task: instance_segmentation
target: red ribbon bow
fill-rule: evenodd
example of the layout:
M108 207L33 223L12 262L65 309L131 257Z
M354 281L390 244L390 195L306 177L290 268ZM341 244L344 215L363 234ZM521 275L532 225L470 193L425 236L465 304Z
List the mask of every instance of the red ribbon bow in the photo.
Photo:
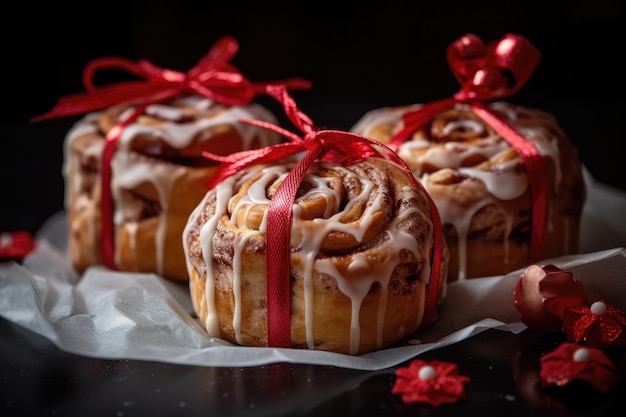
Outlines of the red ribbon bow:
M486 45L476 35L468 34L458 39L449 46L447 52L448 63L455 77L461 85L461 89L453 97L429 103L403 115L404 127L388 144L391 149L396 150L416 131L442 112L452 109L458 104L467 104L473 112L490 126L514 148L523 160L528 173L533 200L533 214L531 262L539 261L542 257L547 201L547 190L544 182L546 161L533 144L518 133L515 128L505 121L485 104L486 101L501 99L512 95L521 89L529 79L540 61L540 52L523 35L507 34L496 43L492 42Z
M235 39L227 36L219 39L198 63L186 73L160 68L145 60L134 62L123 58L111 57L96 59L88 63L83 73L83 84L88 92L59 98L57 105L50 111L31 120L36 121L87 113L121 104L137 105L161 102L184 92L200 94L226 105L244 105L250 103L256 94L263 93L267 84L284 84L292 88L310 88L310 82L299 78L272 82L252 83L236 68L229 63L238 52L239 46ZM96 72L108 69L118 69L143 78L145 80L122 82L102 87L94 87L93 80Z
M83 83L87 92L61 98L52 110L31 120L38 121L86 113L122 104L138 106L127 118L112 128L106 135L101 167L101 177L102 247L104 264L111 269L116 269L114 258L113 205L110 189L111 173L111 159L115 151L116 145L124 129L138 118L150 104L159 103L183 93L193 93L205 96L222 104L232 106L249 104L256 94L265 93L265 88L269 85L279 84L295 89L305 89L311 86L309 81L299 78L268 82L252 83L236 68L229 63L240 49L238 43L234 38L226 36L218 40L200 61L186 73L160 68L145 60L134 62L125 59L113 57L97 59L89 62L83 73ZM120 69L146 79L142 81L123 82L102 87L94 87L93 80L96 72L104 69Z
M267 93L282 103L289 119L305 134L303 138L278 126L258 120L241 119L241 121L264 127L275 131L291 141L258 149L234 153L226 156L204 153L207 158L222 162L213 178L210 187L214 186L223 179L251 165L271 163L302 152L306 152L289 173L276 191L268 207L267 254L268 346L277 347L290 347L290 232L292 220L292 208L299 185L313 162L318 159L349 164L353 164L370 157L377 157L390 159L403 166L415 186L422 189L421 184L415 179L406 163L389 148L371 139L348 132L333 130L317 130L310 119L299 110L284 86L267 86ZM429 200L433 217L435 245L429 286L427 290L427 305L435 306L439 290L439 274L442 244L440 219L434 203ZM434 320L435 314L432 308L425 313L424 323L428 324Z

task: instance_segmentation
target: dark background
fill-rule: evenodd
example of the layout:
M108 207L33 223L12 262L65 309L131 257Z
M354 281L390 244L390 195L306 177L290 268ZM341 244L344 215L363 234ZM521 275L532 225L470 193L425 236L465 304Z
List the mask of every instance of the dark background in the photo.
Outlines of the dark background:
M133 60L146 59L161 67L187 72L224 34L236 37L241 47L233 62L252 82L300 76L313 81L314 89L293 93L301 109L310 116L318 127L348 130L364 112L377 107L426 102L451 96L459 87L448 67L445 54L448 44L467 33L474 33L486 41L496 40L509 31L525 36L542 51L542 61L527 86L508 101L552 112L578 148L584 163L596 180L626 191L623 155L625 109L624 97L625 7L619 0L543 1L418 1L302 2L153 0L141 1L15 3L12 11L3 10L3 103L0 154L0 231L23 229L33 232L51 215L63 208L63 138L77 117L34 123L28 120L51 109L59 97L84 91L81 79L83 67L93 58L116 56ZM102 83L120 80L123 74L102 74L96 81ZM262 97L259 101L279 111L271 102Z

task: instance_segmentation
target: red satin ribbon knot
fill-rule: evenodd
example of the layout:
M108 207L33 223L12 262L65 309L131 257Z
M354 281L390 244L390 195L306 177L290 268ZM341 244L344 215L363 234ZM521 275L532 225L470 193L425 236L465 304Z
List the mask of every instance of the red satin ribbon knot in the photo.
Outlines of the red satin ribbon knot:
M513 127L487 106L485 102L506 98L520 90L527 82L540 61L540 52L524 36L508 33L497 42L492 42L486 45L476 35L468 34L458 39L449 46L447 52L448 63L461 88L453 97L425 104L419 108L403 115L404 127L389 141L389 147L395 151L416 131L426 125L437 115L453 108L459 104L466 104L475 114L489 125L513 147L523 160L528 173L533 201L532 226L531 262L536 262L542 258L543 251L547 202L547 187L545 180L546 160L532 143L525 138Z
M422 185L417 181L404 161L388 147L374 140L348 132L332 130L317 130L308 116L300 111L284 86L267 86L267 92L282 104L290 120L305 134L304 138L273 124L256 120L242 119L242 121L264 127L275 131L292 141L254 150L244 151L225 156L204 152L207 158L222 162L209 186L213 187L225 178L251 165L271 163L302 152L306 152L289 173L276 191L268 207L267 246L268 345L274 347L290 347L290 234L292 219L292 208L298 188L310 166L317 160L340 162L347 165L356 163L370 157L377 157L394 161L404 168L415 186L423 190ZM442 241L439 214L433 202L428 197L433 218L434 230L434 250L430 281L427 291L427 304L434 307L425 313L424 326L435 320L435 308L440 286L440 270Z
M31 120L38 121L87 113L122 104L133 105L158 103L183 93L195 93L205 96L225 105L242 105L249 104L256 94L264 93L266 85L283 84L293 89L303 89L310 88L310 82L299 78L269 82L252 83L236 68L229 63L238 51L238 43L233 37L223 37L215 43L209 51L195 66L185 73L158 67L145 60L135 62L117 57L108 57L96 59L88 63L83 73L83 83L87 92L59 98L57 105L50 111ZM95 86L93 81L97 72L108 69L122 70L145 79L118 83L105 86Z
M240 49L238 43L234 38L227 36L218 40L198 63L186 73L160 68L145 60L135 62L117 57L108 57L96 59L88 63L83 72L83 83L87 92L60 98L52 110L30 121L40 121L87 113L123 104L138 106L129 117L118 124L107 133L102 157L101 170L102 251L104 264L111 269L116 269L114 251L113 205L110 188L111 176L111 159L115 151L117 143L124 129L141 115L147 106L173 98L183 93L199 94L225 105L232 106L249 104L256 94L264 94L267 86L277 84L293 89L306 89L312 87L310 82L300 78L264 82L252 83L236 68L229 63ZM105 86L94 86L94 79L97 72L108 69L123 70L145 80L122 82Z

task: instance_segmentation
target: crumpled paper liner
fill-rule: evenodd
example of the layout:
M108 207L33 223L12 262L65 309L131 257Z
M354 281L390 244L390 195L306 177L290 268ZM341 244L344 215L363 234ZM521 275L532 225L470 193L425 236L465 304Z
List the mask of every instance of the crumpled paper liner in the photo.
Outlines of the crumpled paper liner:
M38 248L24 260L23 265L12 262L0 264L0 316L47 338L64 351L90 357L109 359L133 359L202 366L229 367L257 366L278 362L313 364L374 371L395 366L427 351L455 343L491 328L518 333L525 329L513 302L513 291L522 269L503 276L481 278L451 283L437 320L432 326L418 331L403 344L375 352L354 356L322 351L276 348L241 347L217 338L209 337L198 321L191 316L192 307L187 284L172 282L153 274L119 272L96 266L79 276L71 269L61 248L65 248L65 215L60 212L47 223L37 236ZM576 278L584 283L590 302L601 298L622 310L626 310L626 249L618 247L574 256L568 256L545 261L572 272ZM589 204L583 219L593 219L594 227L583 227L583 245L600 247L607 225L620 225L626 198L602 187L590 190ZM592 202L609 202L614 214L609 216ZM620 230L612 227L617 242L625 242L624 235L619 236Z

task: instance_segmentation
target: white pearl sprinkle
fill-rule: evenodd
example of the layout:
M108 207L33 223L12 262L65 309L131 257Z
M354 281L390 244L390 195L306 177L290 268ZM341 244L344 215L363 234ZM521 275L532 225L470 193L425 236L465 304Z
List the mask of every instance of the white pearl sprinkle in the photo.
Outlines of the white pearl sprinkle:
M588 349L584 348L579 348L574 352L573 356L573 360L576 362L586 362L590 360L590 353Z
M8 247L12 245L13 239L10 233L1 233L0 236L0 247L5 248L3 247Z
M426 365L419 369L418 374L419 379L423 380L427 380L435 378L437 374L435 370L432 366Z
M603 302L599 301L593 303L590 307L590 309L593 314L600 315L605 314L607 311L607 306Z

